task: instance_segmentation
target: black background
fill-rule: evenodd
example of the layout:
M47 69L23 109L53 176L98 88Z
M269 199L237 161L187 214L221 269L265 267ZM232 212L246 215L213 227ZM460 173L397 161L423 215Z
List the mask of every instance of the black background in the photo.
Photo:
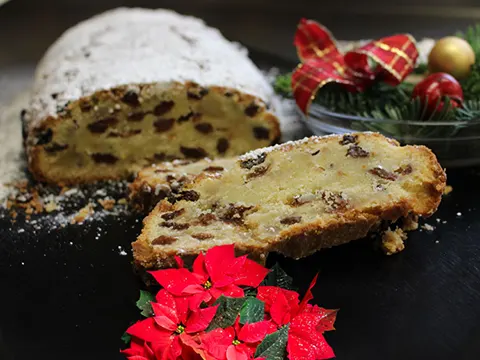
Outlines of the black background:
M388 257L373 248L371 241L363 240L325 251L300 261L293 261L273 255L268 262L280 261L303 291L316 272L320 272L319 282L314 291L315 299L320 306L340 309L335 332L326 334L339 359L480 359L480 198L480 169L449 169L449 182L454 188L454 192L445 198L437 214L426 222L437 227L432 233L418 232L410 235L405 252ZM118 352L122 345L120 337L129 324L139 318L134 303L142 284L132 271L129 244L140 231L140 217L133 215L103 220L52 231L36 231L20 221L12 225L8 218L0 219L0 360L61 359L122 359ZM271 1L62 1L30 1L14 0L0 9L0 40L5 49L0 56L0 76L10 76L12 69L21 68L28 76L47 45L68 26L100 10L120 5L170 6L183 11L205 17L211 24L220 27L229 37L286 58L294 59L294 52L290 44L295 25L301 15L316 18L330 27L339 38L352 39L383 35L406 30L418 36L448 34L475 21L478 14L473 1L429 1L405 3L397 0L387 5L380 1L329 3L322 1L275 2ZM279 59L254 53L253 58L265 66L285 64ZM127 256L120 256L118 246L129 251ZM436 224L437 217L447 224Z

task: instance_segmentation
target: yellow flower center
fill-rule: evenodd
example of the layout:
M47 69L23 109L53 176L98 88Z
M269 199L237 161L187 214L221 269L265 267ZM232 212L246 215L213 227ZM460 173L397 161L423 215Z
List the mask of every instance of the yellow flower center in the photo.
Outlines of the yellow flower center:
M233 340L232 344L236 346L241 344L242 343L238 340Z
M179 325L175 331L177 334L181 334L185 331L185 327L183 325Z
M212 287L212 283L208 280L204 283L204 286L203 284L204 289L208 290L209 289Z

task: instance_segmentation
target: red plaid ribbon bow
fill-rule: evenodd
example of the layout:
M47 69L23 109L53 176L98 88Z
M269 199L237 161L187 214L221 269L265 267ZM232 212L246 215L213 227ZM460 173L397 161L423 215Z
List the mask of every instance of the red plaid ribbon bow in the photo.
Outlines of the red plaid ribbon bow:
M344 55L340 53L332 36L328 30L315 21L302 19L297 29L294 42L301 62L292 75L292 83L293 93L297 103L301 110L306 113L318 90L327 83L335 82L340 83L352 91L361 91L371 84L376 80L381 80L392 85L399 85L414 68L418 55L414 38L406 34L401 34L383 38L369 43L357 49L348 52ZM372 68L369 63L369 57L376 62L376 66Z

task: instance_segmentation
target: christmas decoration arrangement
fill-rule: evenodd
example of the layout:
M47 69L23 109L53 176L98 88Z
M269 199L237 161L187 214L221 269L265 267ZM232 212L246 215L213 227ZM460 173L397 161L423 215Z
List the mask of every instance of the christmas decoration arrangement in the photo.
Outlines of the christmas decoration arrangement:
M315 21L302 19L297 29L294 42L301 62L291 74L280 75L276 80L275 87L277 92L294 98L300 110L307 115L311 104L315 104L326 111L369 119L378 119L383 121L356 123L351 125L353 130L368 130L377 131L400 136L447 137L455 135L458 131L480 118L480 62L480 25L470 28L466 32L440 39L436 42L428 56L428 63L416 63L419 56L415 41L409 34L399 34L372 41L360 47L344 53L340 52L334 38L327 29ZM399 125L398 121L437 122L452 122L454 126L444 127L421 126L415 128L416 133L408 133L412 128Z
M312 290L316 281L316 276L302 299L292 288L292 279L277 265L269 270L243 256L235 257L233 245L216 246L194 260L192 272L185 267L181 259L177 258L178 268L150 272L161 288L155 296L147 292L142 292L137 305L145 319L131 325L123 337L129 348L121 352L130 360L181 360L186 359L223 360L246 360L250 359L279 360L320 360L334 357L334 352L324 338L324 332L333 330L337 311L325 309L308 303L313 299Z

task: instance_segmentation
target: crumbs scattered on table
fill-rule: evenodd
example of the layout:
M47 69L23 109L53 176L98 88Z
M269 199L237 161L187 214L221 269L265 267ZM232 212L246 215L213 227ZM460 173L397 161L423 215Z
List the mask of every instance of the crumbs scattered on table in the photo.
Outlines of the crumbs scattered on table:
M462 215L462 213L461 212L457 212L456 216L459 217L463 216Z
M422 229L427 230L425 231L431 232L435 230L435 227L429 224L426 223L422 225Z
M453 190L453 187L449 185L447 185L444 190L443 194L446 195L450 194Z
M111 210L113 209L116 202L115 199L109 197L105 197L107 198L97 200L100 205L106 210Z
M382 234L382 248L386 255L392 255L396 253L400 252L406 248L404 242L407 238L407 234L400 228L397 228L393 231L389 229Z
M80 224L84 222L88 217L94 214L94 206L92 203L88 203L86 206L79 210L77 214L75 215L71 221L71 224Z

